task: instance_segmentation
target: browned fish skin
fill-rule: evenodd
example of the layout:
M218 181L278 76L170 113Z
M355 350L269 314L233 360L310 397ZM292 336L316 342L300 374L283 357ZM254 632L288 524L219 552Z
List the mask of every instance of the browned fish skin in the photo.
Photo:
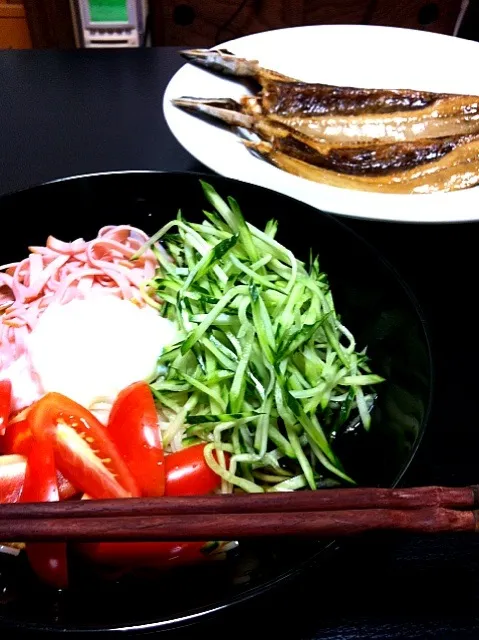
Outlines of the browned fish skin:
M386 176L402 170L408 170L440 159L458 147L479 140L479 135L452 137L423 141L416 143L405 143L346 148L342 147L331 148L328 153L321 153L291 135L284 137L277 137L274 141L274 147L283 153L314 166L333 170L350 175L362 176L369 175L378 175Z
M448 94L441 94L409 90L386 90L340 87L321 84L280 82L267 82L262 93L263 113L286 116L301 115L349 115L393 113L397 111L412 111L422 109L432 104L439 99L449 98ZM473 102L478 106L478 98L473 98ZM470 103L468 96L463 97Z
M282 152L277 145L266 142L254 143L249 142L245 143L248 148L267 159L279 168L289 173L308 180L335 187L380 193L401 194L427 194L441 191L446 192L470 188L479 185L479 138L474 136L467 144L459 144L452 151L441 158L413 168L402 170L386 175L351 175L326 168L316 166Z

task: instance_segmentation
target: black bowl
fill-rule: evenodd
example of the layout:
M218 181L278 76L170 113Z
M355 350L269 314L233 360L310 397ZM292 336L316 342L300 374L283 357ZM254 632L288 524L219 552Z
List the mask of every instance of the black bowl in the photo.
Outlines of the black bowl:
M301 258L308 259L310 249L319 253L322 267L328 273L336 305L346 324L356 335L359 345L368 347L374 370L386 378L373 411L373 424L368 435L361 429L350 429L336 442L336 449L345 461L347 470L362 484L387 486L397 483L415 454L426 422L431 401L432 367L428 340L423 317L407 286L377 252L336 219L289 198L259 187L224 178L207 176L222 196L235 196L248 220L261 227L271 216L279 220L278 238ZM244 544L225 561L201 567L189 567L170 573L167 580L152 575L105 582L93 578L84 567L76 565L72 588L60 594L47 590L34 579L25 563L18 558L0 558L0 627L13 629L55 631L161 630L192 622L272 588L302 571L329 546L326 541L297 544L274 542ZM187 219L200 219L205 202L197 174L132 172L77 177L43 185L0 199L0 211L3 219L9 221L9 241L2 246L1 263L17 260L26 254L28 245L43 244L50 233L64 240L95 236L99 228L108 224L132 224L152 233L174 216L180 207Z

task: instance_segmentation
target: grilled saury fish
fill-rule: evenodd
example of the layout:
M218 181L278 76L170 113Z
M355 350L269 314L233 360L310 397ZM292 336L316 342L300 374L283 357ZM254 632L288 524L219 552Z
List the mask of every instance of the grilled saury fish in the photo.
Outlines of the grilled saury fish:
M255 95L245 95L239 102L229 99L179 98L173 101L176 106L222 121L229 126L251 131L257 136L257 141L246 141L248 148L285 170L308 179L349 188L400 193L428 193L432 191L461 189L477 185L479 165L479 96L402 89L394 90L355 88L303 82L261 67L257 61L249 61L220 50L192 50L182 53L188 59L209 69L253 80L260 86Z

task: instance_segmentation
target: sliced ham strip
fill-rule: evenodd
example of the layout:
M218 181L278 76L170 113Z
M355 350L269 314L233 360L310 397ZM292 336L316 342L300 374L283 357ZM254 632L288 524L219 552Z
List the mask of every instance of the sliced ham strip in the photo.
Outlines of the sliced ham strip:
M32 402L36 392L41 393L34 373L29 365L26 343L40 316L51 303L65 304L75 299L84 299L90 296L113 295L123 299L130 299L139 306L144 306L139 287L141 283L152 278L155 272L157 261L152 250L147 251L137 260L131 259L149 238L143 231L127 225L103 227L92 241L86 241L80 238L68 243L49 235L45 246L31 246L29 257L0 267L0 379L13 377L15 383L15 410L20 410ZM21 388L21 381L25 379L25 394Z

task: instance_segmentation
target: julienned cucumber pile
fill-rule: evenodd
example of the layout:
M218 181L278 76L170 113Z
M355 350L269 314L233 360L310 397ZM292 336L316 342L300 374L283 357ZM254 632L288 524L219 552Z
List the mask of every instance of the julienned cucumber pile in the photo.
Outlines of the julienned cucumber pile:
M181 213L157 232L148 244L155 252L159 263L155 278L144 284L143 293L148 302L179 326L181 339L163 353L159 363L160 376L150 385L165 417L164 446L175 450L199 441L207 441L205 456L208 463L221 477L224 492L235 489L251 492L295 490L305 487L315 489L329 479L350 483L355 483L345 472L331 445L337 431L356 414L368 430L374 393L372 386L384 380L369 370L366 353L357 351L354 337L338 318L326 274L321 271L318 258L311 259L309 264L300 261L285 247L276 241L277 221L270 220L263 231L246 222L237 202L230 196L225 202L210 184L202 182L204 193L211 207L201 224L186 222Z

